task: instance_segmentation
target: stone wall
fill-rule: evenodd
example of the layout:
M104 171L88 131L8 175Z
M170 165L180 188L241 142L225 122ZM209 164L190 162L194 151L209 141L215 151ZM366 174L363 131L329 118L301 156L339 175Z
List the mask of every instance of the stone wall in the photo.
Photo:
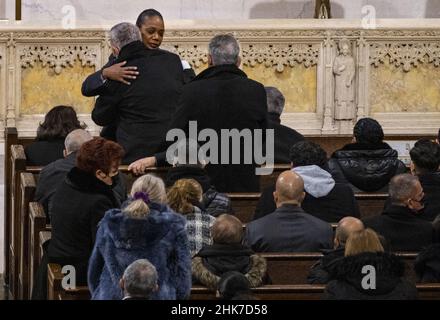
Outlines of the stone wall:
M233 32L240 41L242 49L243 70L252 78L266 85L279 87L286 97L286 107L283 122L307 135L326 134L349 134L358 117L373 116L382 122L387 133L398 134L432 134L437 131L440 121L440 43L440 24L438 20L379 20L378 30L362 30L360 21L327 20L262 20L230 23L210 23L195 21L174 22L169 25L163 47L178 54L192 65L197 73L207 67L207 44L213 35L223 32ZM105 63L110 51L106 31L108 27L103 29L89 29L61 30L50 28L14 27L0 28L0 130L5 126L17 126L21 136L34 136L38 124L49 109L58 104L72 104L92 131L100 130L91 121L90 114L94 100L81 96L80 88L83 78ZM335 116L335 77L333 67L335 59L339 54L338 45L342 39L348 42L355 65L355 76L351 84L353 91L353 117L342 120Z

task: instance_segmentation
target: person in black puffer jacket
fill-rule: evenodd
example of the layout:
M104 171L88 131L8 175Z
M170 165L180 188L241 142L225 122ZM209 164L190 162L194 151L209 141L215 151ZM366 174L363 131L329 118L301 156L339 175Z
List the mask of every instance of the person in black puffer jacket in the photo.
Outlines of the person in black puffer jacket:
M324 298L331 300L413 300L417 298L417 290L415 285L403 279L405 268L403 261L398 257L392 254L385 252L376 233L372 229L368 229L352 234L348 239L345 251L345 258L341 260L331 276L334 280L329 282L325 290ZM375 274L371 271L365 273L364 266L374 266ZM376 278L365 278L370 275Z
M358 121L354 128L354 142L345 146L340 150L336 151L331 157L329 164L330 169L333 175L338 176L343 176L351 185L355 192L363 191L367 192L386 191L386 187L393 176L403 173L407 171L405 164L399 160L397 151L392 149L388 144L383 142L384 136L383 130L381 126L376 120L369 118L365 118Z

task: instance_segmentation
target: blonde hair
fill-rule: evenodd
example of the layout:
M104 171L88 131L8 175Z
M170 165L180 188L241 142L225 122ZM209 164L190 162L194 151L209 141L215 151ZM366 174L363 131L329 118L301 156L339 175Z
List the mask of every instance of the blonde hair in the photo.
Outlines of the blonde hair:
M198 203L202 199L203 191L201 185L197 181L193 179L180 179L169 189L167 195L169 206L176 212L180 213L184 215L194 212L194 204Z
M147 194L151 202L160 203L166 203L166 195L165 186L163 180L160 178L150 174L142 176L135 181L132 187L130 195L133 198L137 192L143 192ZM140 218L144 217L150 213L150 209L147 203L145 203L142 199L138 199L133 201L122 211L127 215L134 218Z
M349 237L346 243L345 250L345 256L353 256L361 253L368 252L374 252L372 253L380 252L384 252L384 249L376 232L369 228L364 230L352 233Z

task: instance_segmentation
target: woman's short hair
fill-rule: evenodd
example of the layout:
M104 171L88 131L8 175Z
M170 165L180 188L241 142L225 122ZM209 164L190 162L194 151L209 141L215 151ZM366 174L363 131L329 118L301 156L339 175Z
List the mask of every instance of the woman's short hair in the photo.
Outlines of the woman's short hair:
M81 170L93 175L99 170L108 175L115 166L119 166L124 154L123 148L118 144L100 137L95 137L95 138L83 144L78 152L76 160L76 166Z
M384 252L384 249L378 236L374 230L368 228L367 229L360 231L352 233L349 237L346 243L345 250L345 256L352 256L363 253L368 252L376 253L377 252Z
M45 140L64 139L68 134L74 130L79 129L83 129L87 126L81 124L77 117L75 110L69 106L56 106L49 111L46 115L43 123L40 124L37 130L37 140Z
M242 223L239 219L234 216L227 214L223 214L218 217L215 222L211 228L211 233L214 244L237 244L241 243L243 236L243 227Z
M142 24L144 23L145 19L153 17L158 17L162 20L164 20L162 15L159 11L150 8L145 10L139 15L137 19L136 24L138 28L141 28Z
M138 178L133 184L131 190L130 195L132 200L128 206L124 208L123 212L131 217L136 218L141 218L146 216L150 211L149 205L142 199L135 199L136 194L140 193L144 193L148 198L150 202L162 204L167 202L166 194L165 185L162 179L158 177L151 174L147 174Z
M194 206L198 206L203 195L203 190L200 184L196 180L192 179L180 179L168 190L167 195L169 205L174 211L185 215L194 212Z
M384 133L382 128L378 121L374 119L370 118L364 118L359 120L356 124L354 128L354 135L358 143L375 144L381 143L384 138Z

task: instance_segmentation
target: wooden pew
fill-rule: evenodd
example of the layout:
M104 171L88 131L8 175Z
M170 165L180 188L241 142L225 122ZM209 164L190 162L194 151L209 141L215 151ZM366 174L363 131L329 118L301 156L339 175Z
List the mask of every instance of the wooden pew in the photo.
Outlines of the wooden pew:
M261 193L228 193L227 196L231 199L232 207L235 216L240 219L242 223L246 224L252 221L255 211L258 202L261 196Z
M43 208L41 204L32 201L29 205L29 238L28 236L29 242L29 267L28 271L29 277L29 293L32 293L33 286L35 279L36 273L41 260L42 256L40 249L40 233L46 231L51 231L51 227L46 224L46 216Z
M8 238L5 238L5 242L8 246L8 260L9 264L8 273L8 281L10 293L12 298L17 298L18 294L18 275L20 258L19 260L20 244L20 228L21 224L20 217L21 191L20 185L21 179L21 173L24 172L26 165L26 161L23 147L19 145L11 146L11 157L10 161L11 165L11 186L9 196L9 198L4 201L9 203L8 210L5 214L5 223L7 223L8 231Z
M29 204L33 201L36 188L36 184L33 174L24 172L21 175L21 182L20 186L21 194L21 200L19 222L18 228L19 232L18 237L18 247L19 258L18 271L19 271L18 278L18 299L27 299L30 297L29 286Z
M388 193L355 193L355 197L359 205L361 219L368 218L374 216L380 215L383 211L385 203L388 197Z
M325 286L321 285L267 285L261 287L252 289L252 291L258 299L263 300L319 300L323 298ZM436 283L432 284L417 284L418 298L420 300L440 300L440 283ZM215 292L207 288L198 286L191 289L191 300L218 300L215 295Z
M320 300L324 292L325 286L321 285L309 285L268 285L252 289L252 291L257 298L261 300ZM217 300L215 291L209 289L205 287L196 286L191 289L191 300Z
M75 289L66 290L62 288L62 280L64 276L62 272L61 266L57 264L48 264L48 300L90 300L90 293L88 287L78 287Z

